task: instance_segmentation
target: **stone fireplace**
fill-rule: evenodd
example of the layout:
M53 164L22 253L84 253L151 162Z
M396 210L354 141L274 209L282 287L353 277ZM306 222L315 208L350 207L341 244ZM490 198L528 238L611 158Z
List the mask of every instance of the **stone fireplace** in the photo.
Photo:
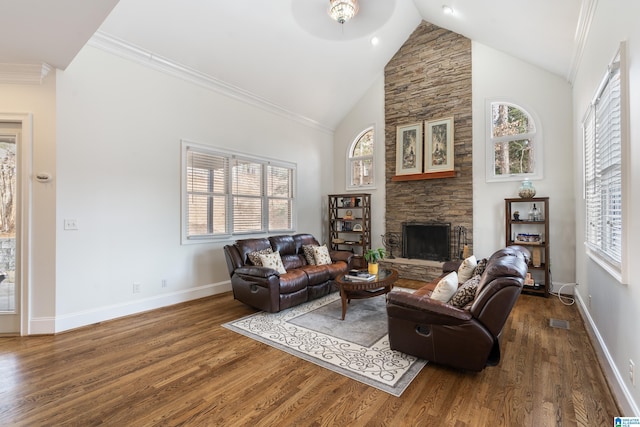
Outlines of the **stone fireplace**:
M467 242L473 254L472 133L472 97L471 42L468 38L423 21L385 67L385 149L386 181L385 231L402 235L403 224L452 224L448 230L449 242L455 242L454 229L463 226L467 233ZM396 176L396 135L398 126L420 124L423 130L425 121L442 119L448 117L454 117L454 176L445 178L427 174L400 180ZM429 260L407 257L384 260L398 270L401 277L422 280L431 280L441 274L442 260ZM449 244L448 249L448 259L458 259L454 245Z

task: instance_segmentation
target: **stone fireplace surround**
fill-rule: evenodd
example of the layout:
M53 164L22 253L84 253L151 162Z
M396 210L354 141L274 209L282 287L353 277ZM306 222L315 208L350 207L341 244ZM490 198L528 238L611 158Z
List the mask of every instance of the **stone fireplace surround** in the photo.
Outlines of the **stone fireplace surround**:
M385 156L386 182L385 231L402 234L402 222L451 223L451 234L458 225L466 229L470 253L473 253L472 140L472 102L471 41L465 37L423 21L385 67ZM454 120L455 177L447 178L394 181L390 179L396 175L396 127L452 116ZM401 277L419 280L432 280L441 274L443 262L400 258L384 260L383 265L397 269ZM458 257L453 255L456 239L451 235L451 260Z

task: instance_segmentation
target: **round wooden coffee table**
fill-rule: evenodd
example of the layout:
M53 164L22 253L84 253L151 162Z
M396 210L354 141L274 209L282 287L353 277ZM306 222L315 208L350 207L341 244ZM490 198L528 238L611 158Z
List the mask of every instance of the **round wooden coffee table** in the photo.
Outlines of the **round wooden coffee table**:
M398 272L393 269L381 269L373 280L369 281L350 279L344 274L337 277L336 282L339 286L342 303L342 320L344 320L346 312L347 306L351 299L360 299L369 298L389 293L392 289L394 284L398 278Z

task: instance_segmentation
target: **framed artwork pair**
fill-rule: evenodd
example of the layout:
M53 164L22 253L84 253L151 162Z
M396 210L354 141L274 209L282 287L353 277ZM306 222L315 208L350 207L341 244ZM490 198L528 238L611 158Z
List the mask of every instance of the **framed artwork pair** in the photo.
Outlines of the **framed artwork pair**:
M424 122L425 132L425 140L423 145L423 123L415 123L397 127L396 144L396 175L418 174L423 173L447 171L454 170L454 125L453 116L443 119Z

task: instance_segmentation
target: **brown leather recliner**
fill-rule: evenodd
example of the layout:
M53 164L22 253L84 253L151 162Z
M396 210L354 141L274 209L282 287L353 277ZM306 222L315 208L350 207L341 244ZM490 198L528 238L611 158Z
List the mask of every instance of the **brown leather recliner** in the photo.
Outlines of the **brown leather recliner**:
M319 298L337 290L334 279L348 270L353 253L345 251L329 251L332 263L321 265L309 265L304 255L303 246L307 245L318 246L318 241L310 234L296 234L294 235L283 235L261 238L237 240L233 245L227 245L223 248L231 281L234 298L248 305L267 312L277 312L311 300ZM249 257L249 253L266 249L279 252L286 272L282 274L271 268L253 265Z
M430 298L430 293L417 291L413 294L397 290L390 292L387 296L387 306L389 337L391 349L422 358L432 362L466 370L481 371L485 366L498 364L500 357L500 338L503 327L522 289L530 253L526 248L518 246L510 246L494 253L489 259L485 270L480 280L474 300L462 309Z

